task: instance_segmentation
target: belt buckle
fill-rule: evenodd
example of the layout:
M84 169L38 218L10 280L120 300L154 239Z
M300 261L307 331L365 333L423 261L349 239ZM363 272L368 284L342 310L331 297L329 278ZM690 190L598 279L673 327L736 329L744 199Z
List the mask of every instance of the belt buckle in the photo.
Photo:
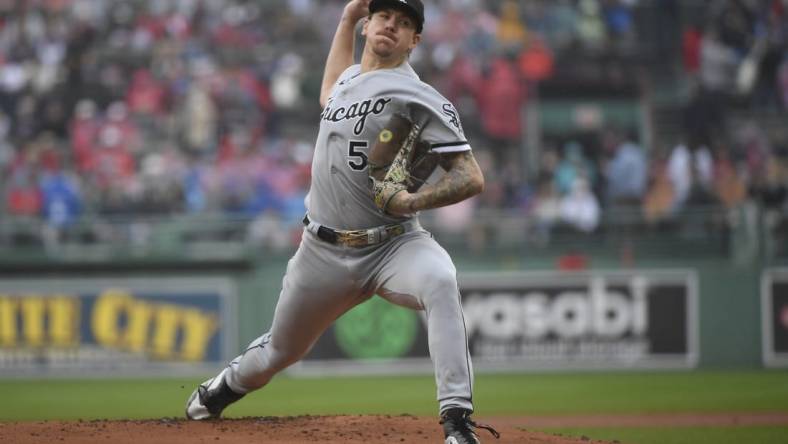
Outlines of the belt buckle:
M337 243L352 247L363 247L380 243L391 238L398 236L405 233L405 227L401 224L394 224L379 228L375 228L364 230L335 231Z
M364 237L353 237L348 244L349 246L358 248L368 246L369 244L366 238Z
M361 247L367 245L366 234L366 230L352 230L350 231L342 231L338 232L338 238L339 242L347 246L354 247Z

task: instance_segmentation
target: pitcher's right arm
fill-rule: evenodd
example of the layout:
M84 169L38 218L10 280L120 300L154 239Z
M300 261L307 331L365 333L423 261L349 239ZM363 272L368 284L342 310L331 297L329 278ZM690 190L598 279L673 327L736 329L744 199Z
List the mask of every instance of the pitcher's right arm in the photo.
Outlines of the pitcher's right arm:
M369 4L371 0L352 0L345 7L333 39L326 62L321 86L320 99L320 107L325 107L334 85L341 74L354 63L355 26L360 19L369 15Z

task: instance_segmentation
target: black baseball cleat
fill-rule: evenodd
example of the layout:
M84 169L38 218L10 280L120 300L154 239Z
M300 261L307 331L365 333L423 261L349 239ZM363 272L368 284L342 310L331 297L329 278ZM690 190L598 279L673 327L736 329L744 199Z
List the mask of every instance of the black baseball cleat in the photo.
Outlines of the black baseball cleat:
M223 410L232 403L242 398L245 394L239 394L232 391L225 382L225 375L230 368L225 368L219 375L206 381L198 386L192 393L187 401L185 414L188 419L193 420L199 420L219 418Z
M501 435L490 426L478 424L470 419L470 411L465 409L457 408L446 410L441 417L440 423L443 427L445 438L444 444L480 444L479 438L475 431L476 428L488 430L497 440Z

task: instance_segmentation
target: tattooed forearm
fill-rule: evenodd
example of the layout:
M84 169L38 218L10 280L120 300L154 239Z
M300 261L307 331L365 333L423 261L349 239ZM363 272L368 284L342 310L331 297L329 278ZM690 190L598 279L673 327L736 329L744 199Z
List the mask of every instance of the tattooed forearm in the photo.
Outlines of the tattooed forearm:
M466 150L465 152L448 155L444 155L445 160L442 164L448 171L439 181L432 185L426 185L418 192L412 195L409 204L409 210L413 212L421 210L436 208L457 203L483 191L484 181L482 173L471 152Z

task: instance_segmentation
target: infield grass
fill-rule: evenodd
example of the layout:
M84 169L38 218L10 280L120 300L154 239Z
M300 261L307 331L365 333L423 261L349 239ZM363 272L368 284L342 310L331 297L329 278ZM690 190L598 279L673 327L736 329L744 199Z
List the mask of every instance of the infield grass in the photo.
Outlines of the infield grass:
M474 400L479 414L490 416L574 414L595 413L706 412L741 412L788 411L788 371L697 371L693 372L651 372L520 374L477 374ZM185 401L195 386L205 378L193 379L166 379L34 380L14 379L0 380L0 392L4 401L0 405L0 420L124 418L148 418L181 416ZM430 415L436 412L435 385L432 376L297 378L280 375L263 389L250 395L226 411L227 416L297 415L302 414L358 414L365 413Z
M567 436L581 437L586 436L597 440L618 441L624 444L785 444L788 440L788 427L776 426L739 426L735 427L693 427L659 428L646 427L632 428L582 428L544 429L545 432Z
M479 416L553 415L651 413L788 412L788 371L695 371L691 372L641 372L482 374L476 377L475 404ZM0 420L99 419L182 417L185 399L202 379L173 379L36 380L14 379L0 380ZM432 376L374 377L341 377L296 379L283 375L274 379L269 386L246 397L226 410L227 417L341 414L397 414L436 415L435 386ZM636 444L667 443L750 443L773 444L788 442L788 427L683 427L670 429L630 428L545 429L549 431Z

